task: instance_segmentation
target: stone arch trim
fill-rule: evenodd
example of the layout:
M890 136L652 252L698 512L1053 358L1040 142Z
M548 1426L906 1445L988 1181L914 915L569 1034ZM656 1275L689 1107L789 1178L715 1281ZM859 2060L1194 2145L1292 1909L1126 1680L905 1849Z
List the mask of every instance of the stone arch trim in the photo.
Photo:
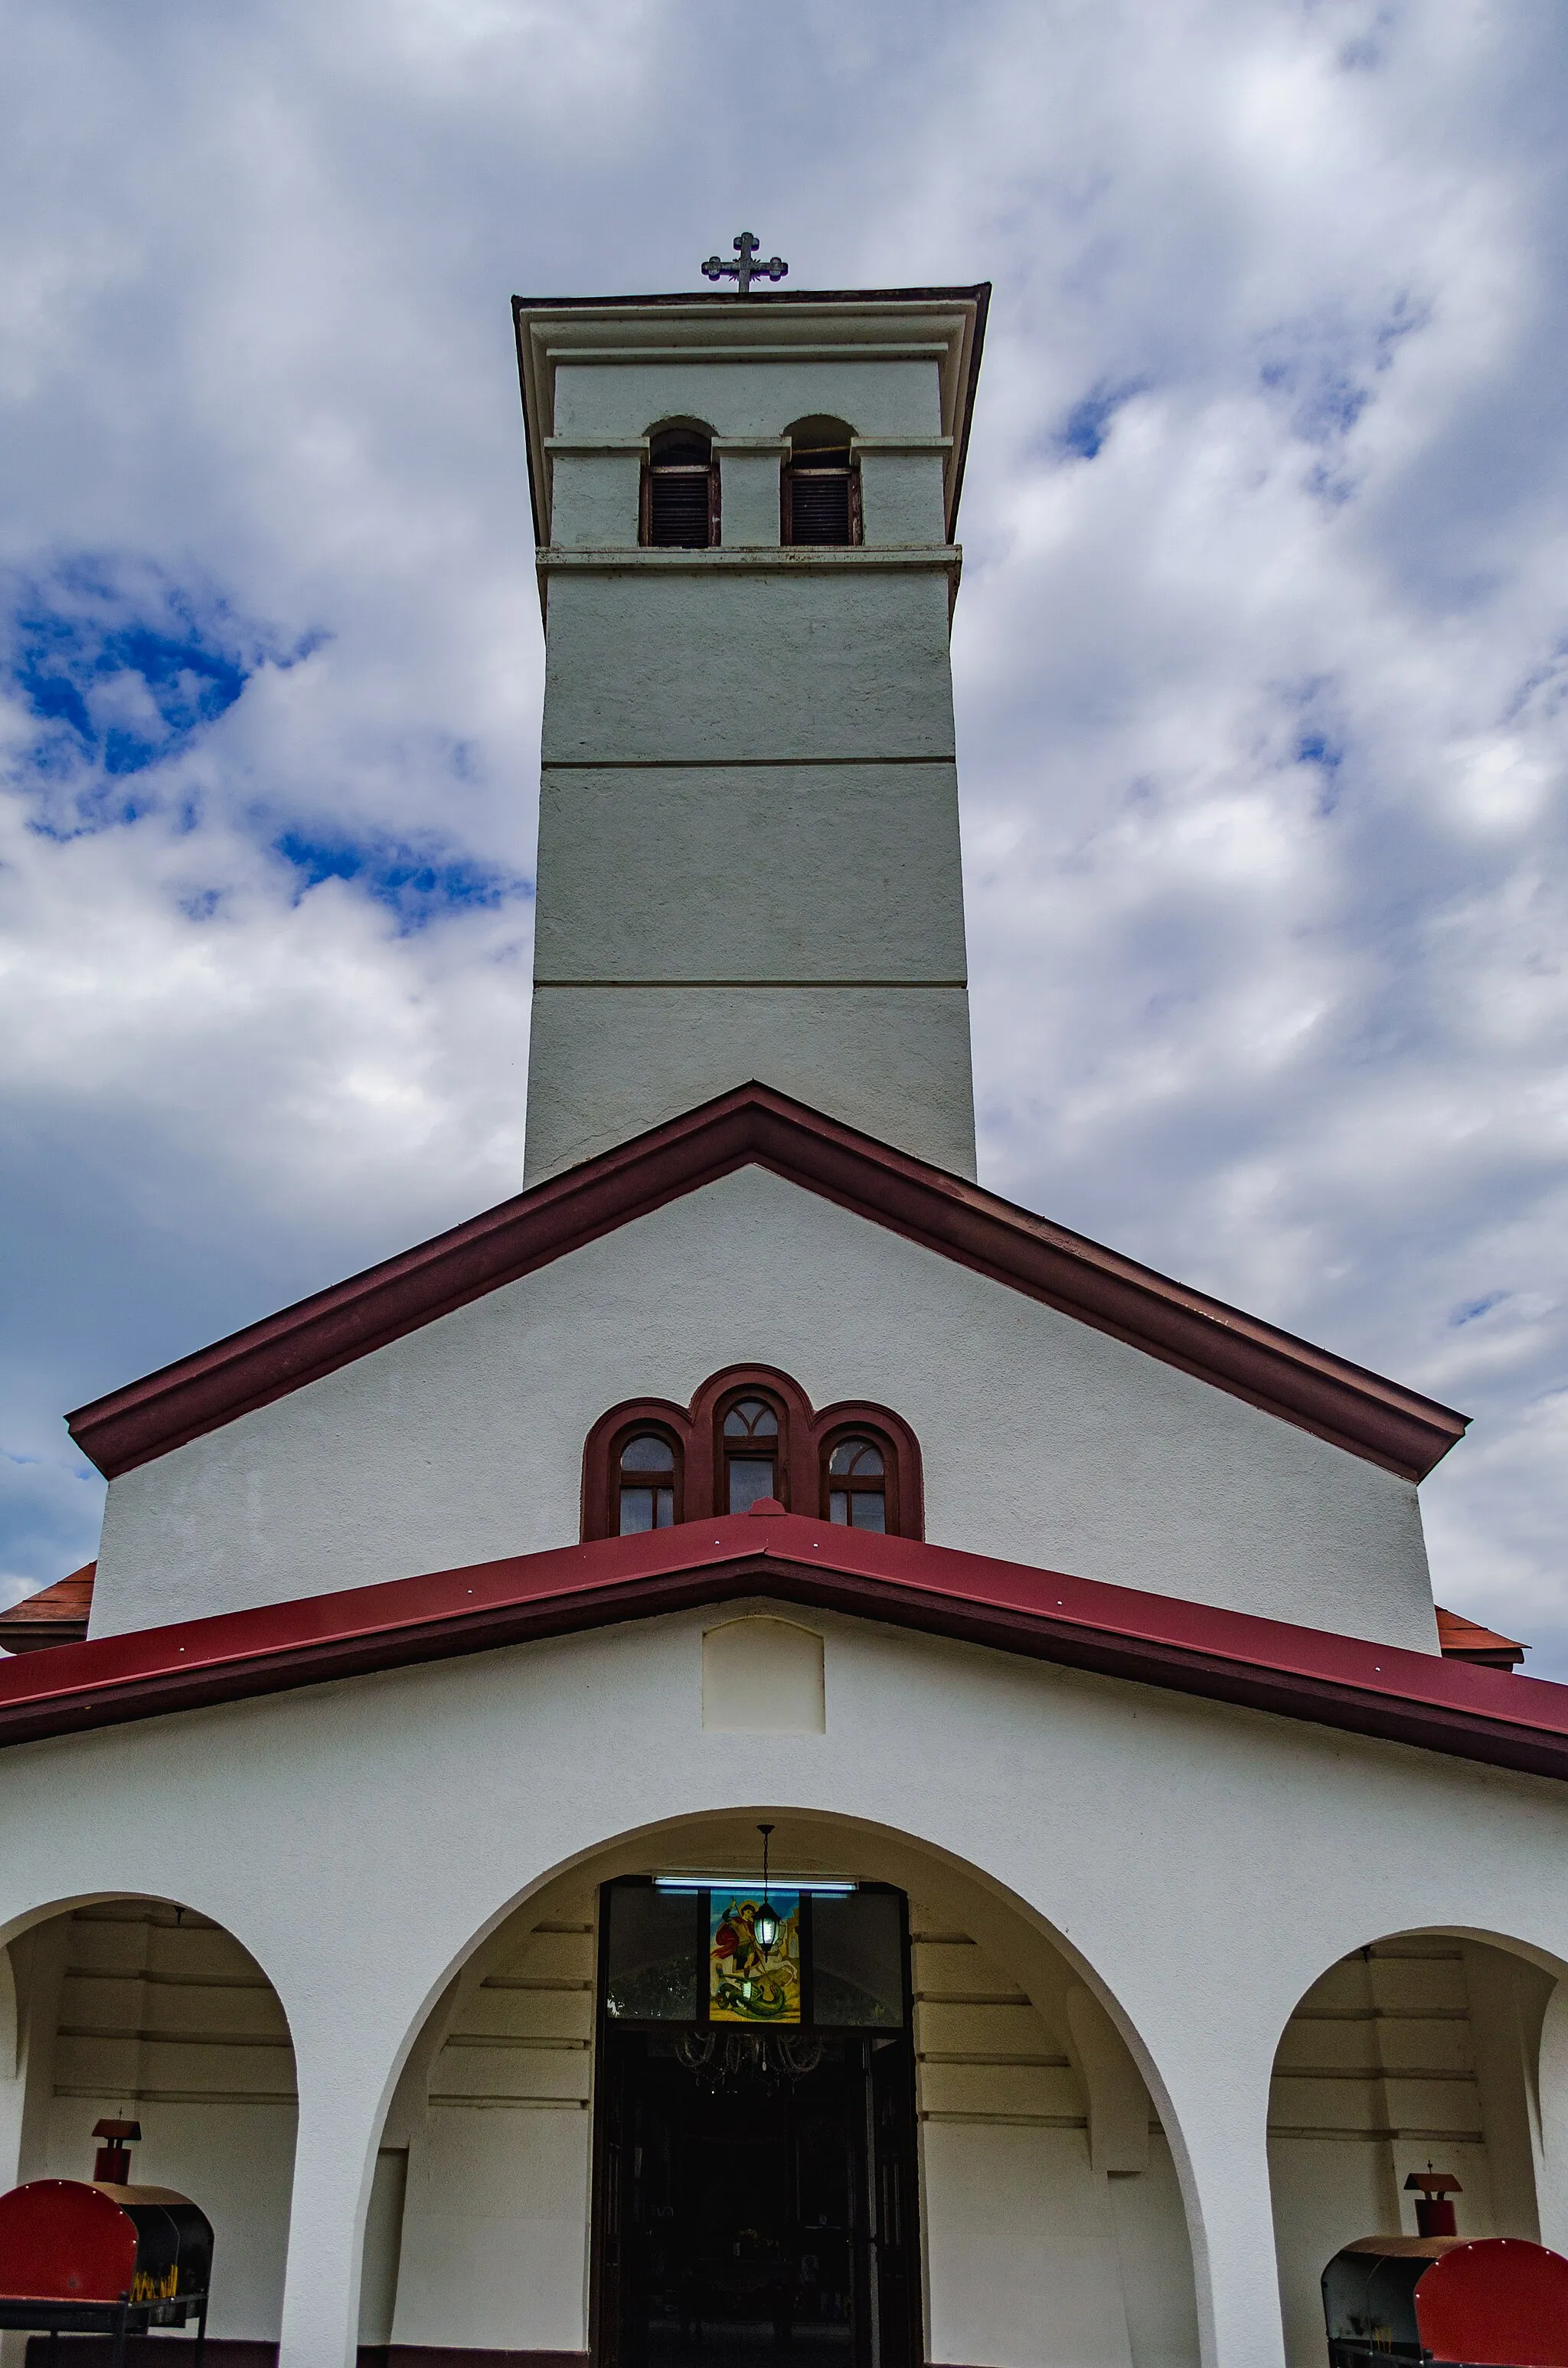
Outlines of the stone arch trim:
M629 1433L644 1427L670 1437L676 1453L676 1523L706 1520L721 1510L715 1494L722 1464L717 1430L722 1409L737 1395L752 1389L777 1405L782 1427L781 1463L789 1489L788 1508L813 1520L825 1518L822 1474L825 1452L835 1440L851 1431L869 1431L887 1452L889 1533L917 1541L924 1538L923 1466L919 1442L912 1428L892 1409L873 1402L846 1399L817 1411L794 1377L775 1367L748 1363L724 1367L708 1378L685 1409L669 1399L645 1397L625 1400L598 1417L585 1441L582 1488L582 1537L585 1543L618 1534L615 1497L619 1449Z
M808 1865L853 1866L869 1880L889 1883L937 1910L930 1926L911 1934L915 1946L961 1938L994 1960L1005 1978L985 1987L1020 1994L1049 2025L1066 2009L1075 2027L1062 2030L1066 2052L1056 2068L1081 2076L1086 2094L1072 2143L1090 2154L1099 2140L1101 2162L1085 2166L1104 2179L1106 2141L1124 2135L1117 2126L1101 2127L1124 2100L1106 2094L1107 2063L1083 2066L1077 2007L1092 1998L1119 2034L1129 2061L1114 2068L1129 2106L1138 2083L1143 2085L1142 2151L1156 2125L1171 2148L1195 2303L1203 2277L1201 2213L1189 2196L1192 2182L1176 2112L1143 2041L1116 1996L1113 1975L1096 1970L1073 1944L1046 1905L1015 1890L999 1873L990 1850L970 1856L937 1842L918 1825L890 1826L812 1803L794 1806L794 1795L742 1800L722 1792L695 1794L687 1806L641 1825L605 1828L537 1871L477 1926L432 1977L425 2007L411 2023L397 2050L399 2071L405 2072L428 2040L427 2061L413 2080L436 2079L439 2054L454 2030L464 2032L473 1993L528 1937L517 1928L530 1921L536 1934L554 1933L564 1922L562 1894L576 1887L592 1891L618 1873L646 1872L650 1861L674 1865L706 1863L717 1827L732 1824L752 1844L758 1815L804 1822L813 1830L803 1847ZM978 2126L988 2119L983 2112L950 2111L964 2100L948 2098L934 2117L919 2107L922 2132L954 2120ZM1040 1980L1040 1958L1055 1959L1054 1979ZM970 2360L977 2353L962 2348L935 2356ZM388 2081L385 2112L393 2109L398 2081ZM1131 2169L1131 2156L1117 2153L1116 2165ZM1181 2357L1197 2368L1197 2347ZM982 2001L1009 2008L1012 1997Z

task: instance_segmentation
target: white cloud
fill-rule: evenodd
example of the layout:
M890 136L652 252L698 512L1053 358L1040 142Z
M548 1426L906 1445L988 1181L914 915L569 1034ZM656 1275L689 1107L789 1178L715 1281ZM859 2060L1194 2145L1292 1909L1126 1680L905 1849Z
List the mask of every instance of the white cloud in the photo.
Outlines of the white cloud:
M386 880L416 859L455 882L529 871L540 658L506 295L695 284L697 260L744 222L791 258L791 285L997 279L965 500L966 575L955 634L985 1174L1017 1197L1477 1413L1477 1429L1427 1488L1439 1597L1532 1636L1568 1674L1568 1595L1558 1568L1565 1349L1563 867L1568 507L1561 432L1564 39L1554 17L1455 0L1108 0L787 8L753 22L696 0L262 0L244 12L30 0L14 10L0 178L15 233L0 263L6 559L33 577L88 552L230 607L252 671L221 719L138 776L147 810L85 837L40 837L18 814L3 846L11 1224L28 1259L22 1346L5 1384L6 1441L62 1476L47 1519L17 1517L40 1581L90 1548L93 1495L59 1441L58 1409L515 1185L526 1020L528 908L430 893L415 928ZM156 736L133 668L95 691L95 719ZM278 851L285 837L364 857L356 879L318 878Z

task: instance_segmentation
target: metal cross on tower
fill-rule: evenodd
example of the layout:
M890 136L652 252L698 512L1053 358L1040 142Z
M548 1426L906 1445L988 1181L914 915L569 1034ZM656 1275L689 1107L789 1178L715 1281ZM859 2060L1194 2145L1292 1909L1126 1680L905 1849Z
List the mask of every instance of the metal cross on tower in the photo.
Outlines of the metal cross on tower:
M765 277L776 282L787 276L788 264L776 255L764 261L757 260L760 243L751 232L745 230L733 240L738 260L724 260L715 252L699 267L709 279L716 282L724 278L735 279L739 295L747 295L753 279Z

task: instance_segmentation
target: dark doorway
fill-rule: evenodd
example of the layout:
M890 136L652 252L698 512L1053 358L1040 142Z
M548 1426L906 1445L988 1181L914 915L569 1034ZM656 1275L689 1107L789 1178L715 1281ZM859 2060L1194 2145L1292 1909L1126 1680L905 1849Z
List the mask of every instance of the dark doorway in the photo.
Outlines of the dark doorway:
M716 2035L696 2024L635 2028L601 2025L599 2142L596 2171L597 2368L913 2368L919 2358L913 2083L907 2036L829 2033Z

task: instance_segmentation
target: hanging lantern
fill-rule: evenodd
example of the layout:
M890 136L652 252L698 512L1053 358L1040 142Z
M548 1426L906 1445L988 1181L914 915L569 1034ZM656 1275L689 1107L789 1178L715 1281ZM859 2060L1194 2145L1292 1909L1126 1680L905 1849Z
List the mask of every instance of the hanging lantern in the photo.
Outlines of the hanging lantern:
M773 1828L771 1824L759 1824L758 1829L763 1838L763 1898L752 1919L753 1935L765 1958L770 1953L778 1940L781 1927L781 1919L770 1902L768 1874L769 1837Z

